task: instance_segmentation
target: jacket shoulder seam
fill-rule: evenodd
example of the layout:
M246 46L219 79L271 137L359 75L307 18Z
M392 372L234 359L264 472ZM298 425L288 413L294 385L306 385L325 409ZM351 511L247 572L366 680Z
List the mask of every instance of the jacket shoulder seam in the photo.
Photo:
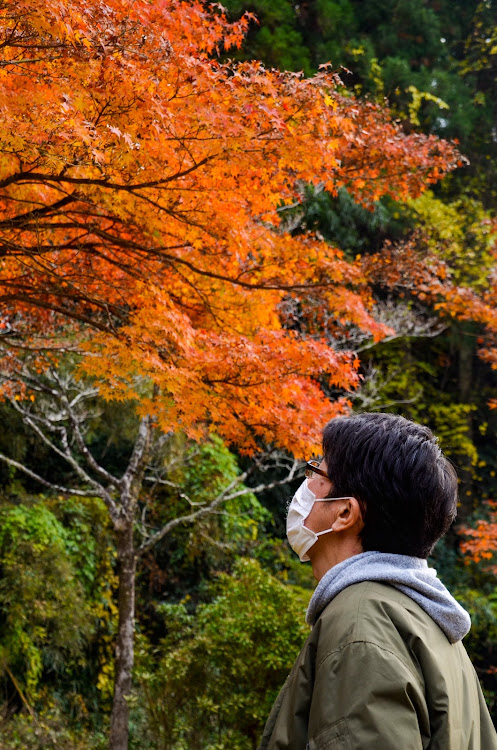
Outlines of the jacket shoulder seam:
M340 654L350 646L362 644L364 645L371 646L389 655L394 657L395 660L401 663L416 680L419 680L419 675L416 674L409 665L394 652L372 641L364 639L356 639L346 643L342 646L327 653L316 666L316 671L330 658Z

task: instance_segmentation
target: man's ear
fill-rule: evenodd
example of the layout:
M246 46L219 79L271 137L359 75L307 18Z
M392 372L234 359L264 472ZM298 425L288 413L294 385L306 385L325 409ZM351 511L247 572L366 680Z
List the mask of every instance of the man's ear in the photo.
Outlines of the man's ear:
M364 528L364 522L360 504L356 498L350 497L340 502L340 503L336 517L332 527L334 531L344 531L353 530L357 535Z

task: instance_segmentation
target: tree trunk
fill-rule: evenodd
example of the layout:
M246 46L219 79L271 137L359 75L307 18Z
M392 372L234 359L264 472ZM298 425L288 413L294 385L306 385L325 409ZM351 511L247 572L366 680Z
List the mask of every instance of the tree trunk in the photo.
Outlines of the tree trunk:
M117 532L119 596L118 633L116 653L115 680L110 732L110 750L128 750L128 726L129 710L127 698L131 694L134 653L135 578L136 564L133 540L133 521L131 520L124 529Z

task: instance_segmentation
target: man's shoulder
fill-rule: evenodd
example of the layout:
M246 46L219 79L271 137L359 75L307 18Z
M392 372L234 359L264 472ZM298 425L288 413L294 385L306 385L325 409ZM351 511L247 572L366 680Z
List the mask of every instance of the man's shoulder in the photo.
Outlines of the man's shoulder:
M421 643L427 644L436 649L444 649L450 647L447 638L430 616L415 602L402 592L387 584L383 583L364 581L347 587L334 598L323 611L316 626L321 647L328 651L339 650L353 642L369 643L383 649L406 656L406 649L412 652Z
M407 595L390 584L373 581L364 581L350 585L344 589L327 605L320 617L325 621L331 618L336 621L339 617L349 621L353 620L355 625L359 625L370 618L378 618L403 616L405 612L416 615L420 613L425 614L421 608Z

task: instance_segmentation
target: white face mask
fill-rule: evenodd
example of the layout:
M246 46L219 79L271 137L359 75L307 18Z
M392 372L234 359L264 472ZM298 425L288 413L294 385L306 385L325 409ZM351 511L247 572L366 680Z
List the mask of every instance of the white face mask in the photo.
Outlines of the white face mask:
M314 502L329 502L330 500L347 499L350 498L316 498L315 494L309 489L307 479L300 485L289 506L287 517L287 537L290 545L299 558L301 562L310 561L307 552L315 543L321 535L332 532L332 527L319 532L315 532L307 528L304 523L311 511Z

